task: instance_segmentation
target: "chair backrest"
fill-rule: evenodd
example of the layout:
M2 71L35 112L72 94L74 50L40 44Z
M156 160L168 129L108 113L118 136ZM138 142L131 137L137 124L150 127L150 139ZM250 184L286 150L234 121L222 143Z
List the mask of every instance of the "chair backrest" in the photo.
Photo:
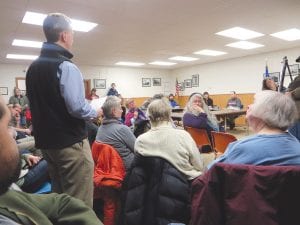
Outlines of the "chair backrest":
M213 145L214 150L219 153L224 153L226 149L229 144L230 143L236 141L237 139L236 137L232 135L227 133L219 132L212 131L211 133Z
M187 132L191 135L195 142L198 148L201 149L204 145L213 147L212 146L212 145L206 130L205 129L201 129L185 126L187 127L184 127Z
M193 181L192 188L192 193L191 216L190 225L217 225L221 224L232 225L247 225L260 224L277 225L281 224L296 225L300 224L300 216L299 212L300 198L300 166L259 166L223 163L217 163L203 175L198 177Z

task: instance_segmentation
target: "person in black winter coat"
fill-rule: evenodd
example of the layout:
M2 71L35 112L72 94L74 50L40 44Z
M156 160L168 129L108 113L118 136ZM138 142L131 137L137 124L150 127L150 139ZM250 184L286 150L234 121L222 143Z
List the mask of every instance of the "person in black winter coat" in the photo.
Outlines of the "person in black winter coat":
M127 175L123 184L122 207L122 211L119 224L124 225L166 225L170 223L181 223L188 224L190 213L190 184L184 175L164 159L157 157L145 157L137 154L134 159L131 171Z

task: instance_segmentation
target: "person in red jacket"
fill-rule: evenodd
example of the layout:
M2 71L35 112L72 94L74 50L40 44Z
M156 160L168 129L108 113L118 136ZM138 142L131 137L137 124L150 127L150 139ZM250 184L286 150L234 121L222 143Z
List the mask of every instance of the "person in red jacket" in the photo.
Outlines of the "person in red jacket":
M96 88L92 88L91 91L90 95L86 98L89 100L98 99L99 97L96 93L97 89L96 91Z

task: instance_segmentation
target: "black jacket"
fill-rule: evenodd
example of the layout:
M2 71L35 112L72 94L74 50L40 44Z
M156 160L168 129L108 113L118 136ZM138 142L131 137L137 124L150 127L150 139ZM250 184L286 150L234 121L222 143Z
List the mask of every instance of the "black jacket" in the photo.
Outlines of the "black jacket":
M145 157L138 155L136 155L130 171L126 176L123 187L122 204L122 212L119 224L128 225L166 225L173 222L188 224L190 213L190 182L178 170L165 160L157 157Z
M59 79L57 75L59 72L59 65L65 61L70 61L72 54L60 46L52 43L44 43L40 57L31 64L26 75L26 88L28 97L30 102L30 106L32 117L36 147L42 149L58 149L67 147L79 142L88 136L85 128L85 120L76 118L69 114L64 100L60 92Z

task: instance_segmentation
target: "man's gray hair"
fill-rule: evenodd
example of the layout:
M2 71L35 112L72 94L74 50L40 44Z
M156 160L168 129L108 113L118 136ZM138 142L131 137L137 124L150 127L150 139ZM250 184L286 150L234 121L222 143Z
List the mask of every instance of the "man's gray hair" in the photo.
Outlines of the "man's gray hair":
M115 96L108 96L102 107L103 113L105 118L108 119L114 118L112 111L113 109L120 108L121 99Z
M251 108L250 115L257 118L262 120L265 124L272 128L276 128L280 129L284 131L296 121L297 117L297 109L295 104L291 97L290 97L278 92L269 90L259 92L254 95L254 102Z
M165 98L153 100L148 107L147 111L147 115L149 118L152 124L158 124L165 121L170 121L171 115L171 107L168 100L164 97Z
M66 15L59 13L51 13L44 19L43 24L43 29L47 42L54 43L58 41L60 33L64 31L72 30L71 24L71 20Z

